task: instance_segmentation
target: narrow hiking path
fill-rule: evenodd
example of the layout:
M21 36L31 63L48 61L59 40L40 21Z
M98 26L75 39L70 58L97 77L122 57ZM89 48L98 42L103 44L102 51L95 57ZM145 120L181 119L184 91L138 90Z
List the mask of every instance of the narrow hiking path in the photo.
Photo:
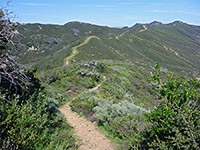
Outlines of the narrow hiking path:
M93 88L92 88L87 91L93 91L98 89L102 84L101 82L100 84L99 84ZM105 82L106 79L106 78L107 77L103 76Z
M119 37L121 37L125 34L123 33L115 37L118 41Z
M145 26L147 25L143 25L143 29L139 30L139 32L142 32L147 30L149 29ZM121 37L125 35L125 33L123 33L119 35L114 38L117 39L117 40Z
M72 48L72 54L66 58L66 65L70 64L69 63L69 60L73 57L78 54L78 50L77 49L82 46L88 43L92 38L96 38L99 39L99 37L95 36L89 36L84 42L79 45Z
M138 32L142 32L147 30L148 29L144 24L143 27L145 29L142 29Z
M70 102L59 108L59 110L66 116L67 122L71 124L71 125L74 129L74 134L81 140L79 144L79 150L115 150L115 149L111 142L104 134L100 132L95 122L93 123L89 121L85 118L84 117L80 117L76 112L72 112L70 105L69 107Z
M66 117L68 124L69 122L74 129L74 133L81 141L79 144L79 150L115 150L114 146L112 145L110 140L102 133L101 133L96 125L96 123L93 123L89 121L85 118L84 117L80 117L76 112L72 112L70 105L69 107L70 102L59 108L59 109L63 114ZM69 57L66 58L66 65L70 64L69 63L69 60L77 54L77 48L86 44L90 39L95 38L99 39L98 37L94 36L90 36L81 44L73 48L72 53ZM86 90L89 92L96 90L102 85L102 82L101 82L93 88ZM105 78L107 77L103 76L104 80L103 82L107 79ZM78 95L81 96L81 95L82 94ZM74 99L73 97L72 101Z

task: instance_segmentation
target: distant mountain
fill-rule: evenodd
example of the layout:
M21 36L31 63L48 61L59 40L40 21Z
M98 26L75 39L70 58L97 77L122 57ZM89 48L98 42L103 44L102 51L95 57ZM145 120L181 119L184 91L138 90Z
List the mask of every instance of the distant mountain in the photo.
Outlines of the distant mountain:
M169 24L165 24L155 21L149 24L136 24L132 27L112 28L105 26L100 26L79 22L70 22L64 25L36 24L30 24L20 25L18 28L19 33L18 37L22 43L16 48L18 49L13 55L17 56L20 63L30 67L32 66L36 67L40 70L50 69L65 65L65 58L70 55L73 47L80 44L90 36L94 36L99 37L92 39L86 44L78 48L79 53L73 59L73 63L94 60L109 60L122 61L130 63L138 62L149 66L153 66L154 61L158 61L162 66L171 71L182 72L192 74L197 74L200 69L200 26L191 25L178 21Z
M159 25L163 25L162 22L156 21L152 22L151 21L150 25L157 25L155 26Z

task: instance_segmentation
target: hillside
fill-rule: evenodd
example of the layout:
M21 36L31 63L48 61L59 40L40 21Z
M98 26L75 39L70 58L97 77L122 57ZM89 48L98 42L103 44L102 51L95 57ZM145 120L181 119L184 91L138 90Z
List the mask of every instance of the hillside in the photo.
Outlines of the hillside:
M78 22L71 22L62 26L58 25L26 24L18 26L18 38L21 42L13 54L21 64L29 68L36 68L43 85L47 91L47 96L51 100L49 104L56 104L74 129L74 133L83 141L78 144L80 149L85 146L89 148L92 144L95 147L101 146L100 142L105 142L111 147L109 140L99 132L96 132L96 125L102 128L108 137L117 142L121 149L132 149L136 146L140 147L138 141L140 134L149 129L149 123L144 117L152 114L157 119L153 112L160 109L159 106L167 99L163 96L169 92L169 98L176 102L178 96L185 98L184 93L189 103L190 102L187 97L194 98L189 96L186 88L182 90L175 90L183 85L191 87L181 80L186 78L197 77L200 69L199 62L200 64L200 27L191 25L177 21L166 25L156 21L149 24L137 24L131 27L117 28L112 28L84 23ZM172 71L182 76L181 78L174 75L166 75L166 73ZM160 97L151 87L155 87L162 91ZM144 134L145 139L155 139L155 138ZM162 66L160 69L155 64L156 60ZM190 84L194 86L199 83L194 80ZM164 120L173 116L169 116L175 111L172 111ZM84 130L88 131L83 134L83 126L87 126ZM86 121L78 115L87 117ZM168 102L170 109L166 108L167 112L172 108ZM152 82L146 80L151 77ZM176 92L183 92L181 96ZM98 142L99 136L101 140ZM160 78L164 84L161 83ZM174 125L172 121L169 122ZM170 96L172 94L176 96Z
M63 66L66 57L70 55L73 47L78 45L84 41L88 36L95 36L99 38L90 40L87 44L78 48L79 54L71 60L74 62L81 62L93 60L113 60L131 63L137 62L141 65L143 63L150 67L157 60L162 66L171 71L182 72L187 74L185 75L195 76L200 68L199 63L200 65L200 27L191 25L177 21L169 24L163 24L158 22L154 22L149 24L137 24L129 28L128 27L120 28L109 28L109 27L93 25L79 22L71 22L64 25L58 25L28 24L19 26L19 39L22 41L18 51L14 55L19 56L19 62L28 66L35 66L40 70L50 69Z

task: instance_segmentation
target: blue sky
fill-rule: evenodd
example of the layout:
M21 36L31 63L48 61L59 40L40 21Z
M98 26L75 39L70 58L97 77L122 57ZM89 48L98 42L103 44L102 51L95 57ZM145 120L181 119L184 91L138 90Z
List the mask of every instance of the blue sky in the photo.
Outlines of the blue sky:
M147 23L151 22L155 20L165 23L174 22L172 21L178 20L192 24L200 25L200 0L13 0L10 4L9 9L13 11L17 16L16 20L22 23L39 23L64 24L70 21L79 21L91 23L101 25L105 25L113 27L130 26L134 25L136 23ZM0 1L3 6L6 0L0 0Z

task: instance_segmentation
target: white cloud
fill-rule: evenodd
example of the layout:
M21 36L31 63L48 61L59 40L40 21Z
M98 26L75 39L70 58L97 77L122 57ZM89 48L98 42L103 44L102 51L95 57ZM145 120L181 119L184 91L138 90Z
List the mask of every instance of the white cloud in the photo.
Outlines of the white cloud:
M31 13L21 13L18 15L29 16L39 16L41 14Z
M51 4L39 3L18 3L19 5L32 6L47 6Z
M168 10L154 10L150 11L145 11L147 12L160 13L184 13L182 11L178 11Z
M160 2L160 3L146 2L141 2L137 1L139 2L133 2L121 3L119 4L126 5L140 5L147 6L145 5L152 6L165 6L168 4L166 3Z
M121 19L123 20L130 21L138 19L138 18L130 16L128 16Z
M192 12L183 11L169 10L154 10L150 11L146 11L146 12L159 13L169 13L180 14L184 14L195 15L199 16L200 14L199 14Z
M84 5L85 4L81 5L75 5L78 7L95 7L108 8L112 8L116 6L112 5L86 5L88 4Z
M113 5L95 5L93 6L98 7L109 8L116 7Z

